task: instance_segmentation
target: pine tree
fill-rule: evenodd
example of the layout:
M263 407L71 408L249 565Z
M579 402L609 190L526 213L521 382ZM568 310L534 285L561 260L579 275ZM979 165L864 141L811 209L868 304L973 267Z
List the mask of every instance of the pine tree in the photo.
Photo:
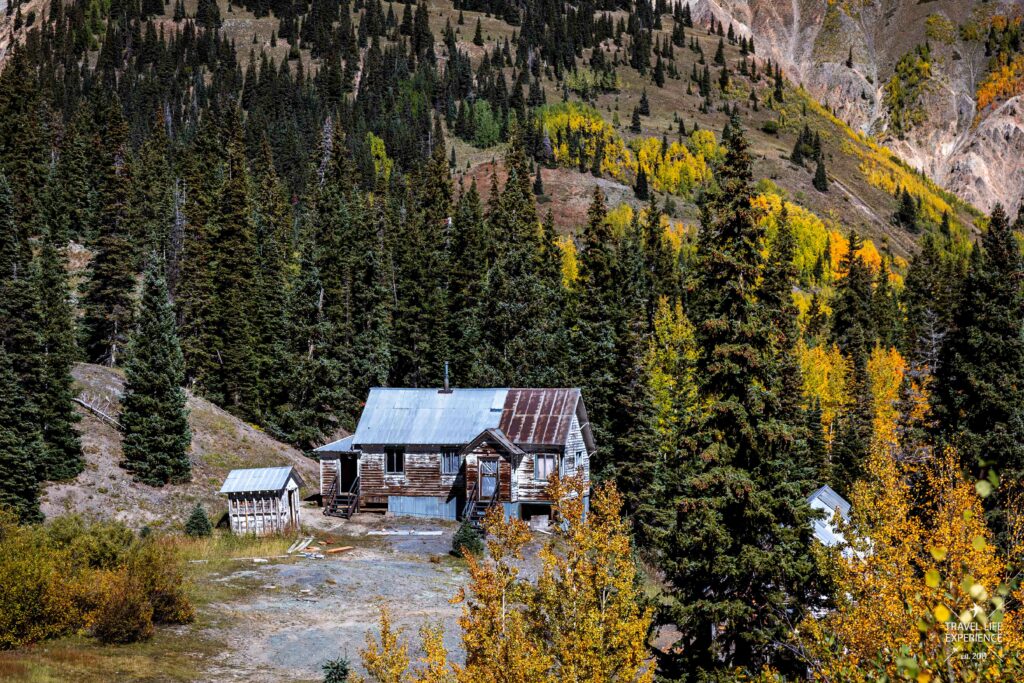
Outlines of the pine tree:
M484 42L482 34L481 22L479 17L474 32L474 36L472 41L474 45L479 46L483 46Z
M789 363L782 342L789 334L777 323L782 313L758 283L765 264L759 248L764 234L752 208L751 164L746 140L735 117L724 140L727 154L718 172L718 185L702 203L695 306L697 336L704 351L699 361L700 400L707 407L692 434L693 445L673 467L670 505L679 512L666 541L664 567L673 602L667 611L689 645L674 658L679 671L694 674L723 672L737 666L757 669L770 661L774 667L799 671L799 666L779 654L775 644L814 602L813 562L810 556L810 513L803 499L810 486L807 464L793 445L795 431L803 426L792 424L777 380ZM785 271L779 263L771 281L785 288Z
M897 208L892 217L892 223L897 226L911 233L916 233L920 230L918 222L918 206L912 195L904 188L899 194L899 203Z
M639 101L638 110L641 116L649 116L651 112L648 98L646 92L646 88L642 92L641 97Z
M646 201L649 197L649 189L646 171L641 166L637 173L634 189L635 196L642 201Z
M538 164L534 182L533 187L533 192L535 196L539 197L544 194L544 189L542 175L542 166Z
M110 116L108 142L111 153L104 161L100 189L100 202L98 236L93 247L94 255L90 263L82 299L83 348L89 362L117 365L131 329L134 308L135 270L136 256L130 241L133 231L130 225L129 204L130 173L128 152L127 127L120 112L120 103L114 102L106 108Z
M814 178L812 182L813 186L820 192L828 192L829 187L823 159L819 156L816 167Z
M615 275L617 264L611 227L608 222L604 195L599 187L594 190L586 226L581 236L578 256L579 276L575 284L577 320L574 331L578 368L576 375L585 394L595 438L608 443L611 439L610 426L612 406L615 400L617 386L616 351L616 321L619 314L620 296ZM604 463L599 461L591 464L596 471L600 471Z
M123 467L134 474L137 480L153 486L188 481L191 477L189 455L191 438L185 392L182 386L184 379L184 361L178 340L173 312L160 261L154 257L146 270L137 326L132 336L125 365L125 385L119 421L122 435Z
M185 523L185 531L186 535L196 538L212 536L213 526L204 508L200 503L196 503Z
M630 131L638 135L641 131L641 121L639 109L638 107L634 107L631 116Z
M73 426L79 419L73 400L75 396L71 368L77 356L76 332L64 260L51 238L44 241L34 271L35 289L39 296L40 328L43 355L40 377L40 393L36 400L39 410L41 431L46 448L43 477L48 480L64 480L73 478L83 470L84 464L78 435Z
M45 447L31 415L30 400L21 391L11 364L11 358L0 344L0 507L12 509L22 522L33 522L41 519L38 503L40 473L36 463L41 458Z
M1020 332L1024 324L1021 285L1024 276L1019 245L1003 208L997 205L991 216L988 228L972 252L968 271L954 315L952 328L943 345L937 373L933 408L938 430L943 439L957 447L964 465L977 479L985 479L991 471L1004 484L984 501L992 523L1001 541L1005 542L1008 525L1004 505L1020 486L1024 472L1024 343Z
M240 124L228 143L224 178L218 193L218 203L212 243L212 253L215 260L212 269L212 286L215 293L209 313L213 346L210 366L206 376L197 378L197 384L206 396L222 407L240 416L254 417L259 393L258 378L259 360L256 354L257 340L253 323L258 281L256 241L249 192L250 185Z
M724 42L720 37L713 60L716 65L723 66L725 65L724 47Z

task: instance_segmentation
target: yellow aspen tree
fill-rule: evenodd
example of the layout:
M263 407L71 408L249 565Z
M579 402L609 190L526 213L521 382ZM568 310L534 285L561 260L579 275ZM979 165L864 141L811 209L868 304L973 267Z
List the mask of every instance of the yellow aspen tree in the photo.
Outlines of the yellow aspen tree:
M654 316L653 331L646 356L646 362L656 420L656 429L666 457L678 447L681 429L693 419L697 403L697 386L695 372L698 350L694 337L694 329L683 310L681 302L670 303L666 297L660 297Z
M1020 680L1022 675L1020 620L1007 599L1007 564L994 547L975 485L963 478L956 453L949 449L934 455L917 474L924 479L927 496L921 509L915 509L907 481L909 472L893 458L891 449L876 442L866 464L867 478L854 486L850 524L840 526L849 545L844 551L819 549L835 584L836 608L822 618L809 617L796 632L796 641L818 680L845 682L906 679L929 682Z
M797 342L795 352L803 380L803 395L808 404L816 401L821 410L821 419L826 447L830 449L835 437L836 420L846 409L850 401L849 388L849 379L852 372L850 360L843 356L837 345L808 347L802 339Z
M408 672L410 662L407 644L400 640L400 631L393 627L390 612L386 605L381 604L379 620L380 634L379 642L371 633L367 634L366 647L359 652L361 661L371 680L377 683L411 683L412 680ZM362 683L363 679L358 676L354 676L355 683Z
M420 664L419 671L413 678L413 683L456 683L456 675L448 660L448 653L444 645L443 638L444 633L442 627L425 624L420 631L423 652L423 656L418 660Z
M552 663L542 646L533 639L524 606L528 603L531 588L528 582L519 580L519 564L523 559L523 549L531 537L527 525L519 519L505 519L502 506L493 506L484 517L483 527L488 535L487 546L489 559L479 559L466 554L470 577L468 598L462 590L455 600L464 602L463 613L459 623L463 631L463 644L466 655L465 666L456 669L457 680L461 683L544 683L558 680L551 675Z
M554 537L541 551L542 568L529 608L540 646L550 653L555 680L570 683L628 682L647 683L653 681L654 669L646 645L654 610L644 606L632 553L628 525L622 515L622 497L612 485L595 488L589 513L584 511L585 482L578 476L565 479L553 477L547 491L555 503L555 518L559 521Z
M873 439L880 444L895 446L897 441L897 428L899 421L898 403L906 369L906 364L900 353L894 348L886 348L876 345L869 358L867 365L868 384L872 402L871 409L873 420Z

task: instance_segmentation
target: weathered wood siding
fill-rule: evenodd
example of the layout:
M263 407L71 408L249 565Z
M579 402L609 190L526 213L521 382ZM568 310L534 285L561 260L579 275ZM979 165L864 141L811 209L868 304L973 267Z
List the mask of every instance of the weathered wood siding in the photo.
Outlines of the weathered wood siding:
M547 480L535 480L535 464L537 455L555 455L559 474L563 476L572 476L578 471L582 472L589 491L590 461L578 418L573 416L564 449L553 450L540 453L528 453L523 459L516 473L518 496L517 500L527 502L551 502L546 492ZM580 454L577 463L576 453Z
M474 486L479 486L479 462L481 458L498 458L498 488L500 501L514 501L513 494L513 479L512 466L507 456L490 444L485 442L466 455L465 463L466 481L467 488Z
M228 505L230 527L233 533L263 535L285 532L299 527L301 523L300 517L297 484L290 480L287 487L280 495L261 492L229 494ZM292 491L294 506L289 504L289 495Z
M457 475L441 475L441 457L439 452L417 452L406 450L403 474L385 474L385 453L381 451L364 451L360 458L360 482L361 496L365 499L377 499L388 496L426 496L452 498L462 489L461 477Z
M335 457L333 458L322 459L319 461L320 487L320 493L322 497L326 496L331 486L338 475L339 463L339 459Z

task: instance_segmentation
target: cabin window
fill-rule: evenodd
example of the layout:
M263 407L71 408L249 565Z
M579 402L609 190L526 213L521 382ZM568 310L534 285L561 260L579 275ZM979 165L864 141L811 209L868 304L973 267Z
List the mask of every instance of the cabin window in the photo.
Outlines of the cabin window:
M386 449L385 456L385 474L404 474L404 451L399 448Z
M575 453L575 467L579 469L582 465L584 452L581 450L577 450Z
M547 481L551 475L555 473L556 469L556 456L552 454L537 454L535 457L535 479L543 481Z
M569 473L574 471L576 466L574 459L574 455L566 454L562 457L561 470L564 473Z
M441 475L457 475L461 465L461 458L458 449L452 448L450 449L443 449L441 453Z

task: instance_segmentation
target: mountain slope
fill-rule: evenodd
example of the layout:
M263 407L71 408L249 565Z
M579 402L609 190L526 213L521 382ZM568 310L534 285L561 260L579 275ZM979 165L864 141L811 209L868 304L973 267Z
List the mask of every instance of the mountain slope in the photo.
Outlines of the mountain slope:
M940 185L987 212L998 202L1016 210L1024 190L1024 169L1012 162L1024 153L1024 120L1019 93L1024 80L1011 86L1000 100L979 110L979 88L989 79L997 59L985 45L991 23L1021 16L1021 3L1010 0L991 2L936 0L925 2L900 2L896 0L849 0L823 3L817 0L695 0L694 17L705 24L712 15L753 36L761 48L782 63L791 79L800 83L858 131L874 134L909 164L934 178ZM904 87L915 68L924 64L926 75L908 98L895 98L890 95L897 80ZM916 57L918 47L930 48L927 59ZM906 117L919 120L909 126L898 120Z
M192 482L156 488L133 481L131 475L118 466L121 455L120 435L114 427L83 408L79 426L86 466L84 472L70 482L54 483L47 486L42 497L41 509L47 517L69 512L119 519L133 526L167 527L183 522L196 502L202 502L215 521L226 507L223 497L217 493L228 471L237 468L294 465L307 484L304 494L315 489L318 479L316 463L294 448L278 442L204 399L190 395L188 403L192 433ZM103 366L78 364L73 372L80 395L93 405L103 406L106 412L116 414L124 380L119 372Z

